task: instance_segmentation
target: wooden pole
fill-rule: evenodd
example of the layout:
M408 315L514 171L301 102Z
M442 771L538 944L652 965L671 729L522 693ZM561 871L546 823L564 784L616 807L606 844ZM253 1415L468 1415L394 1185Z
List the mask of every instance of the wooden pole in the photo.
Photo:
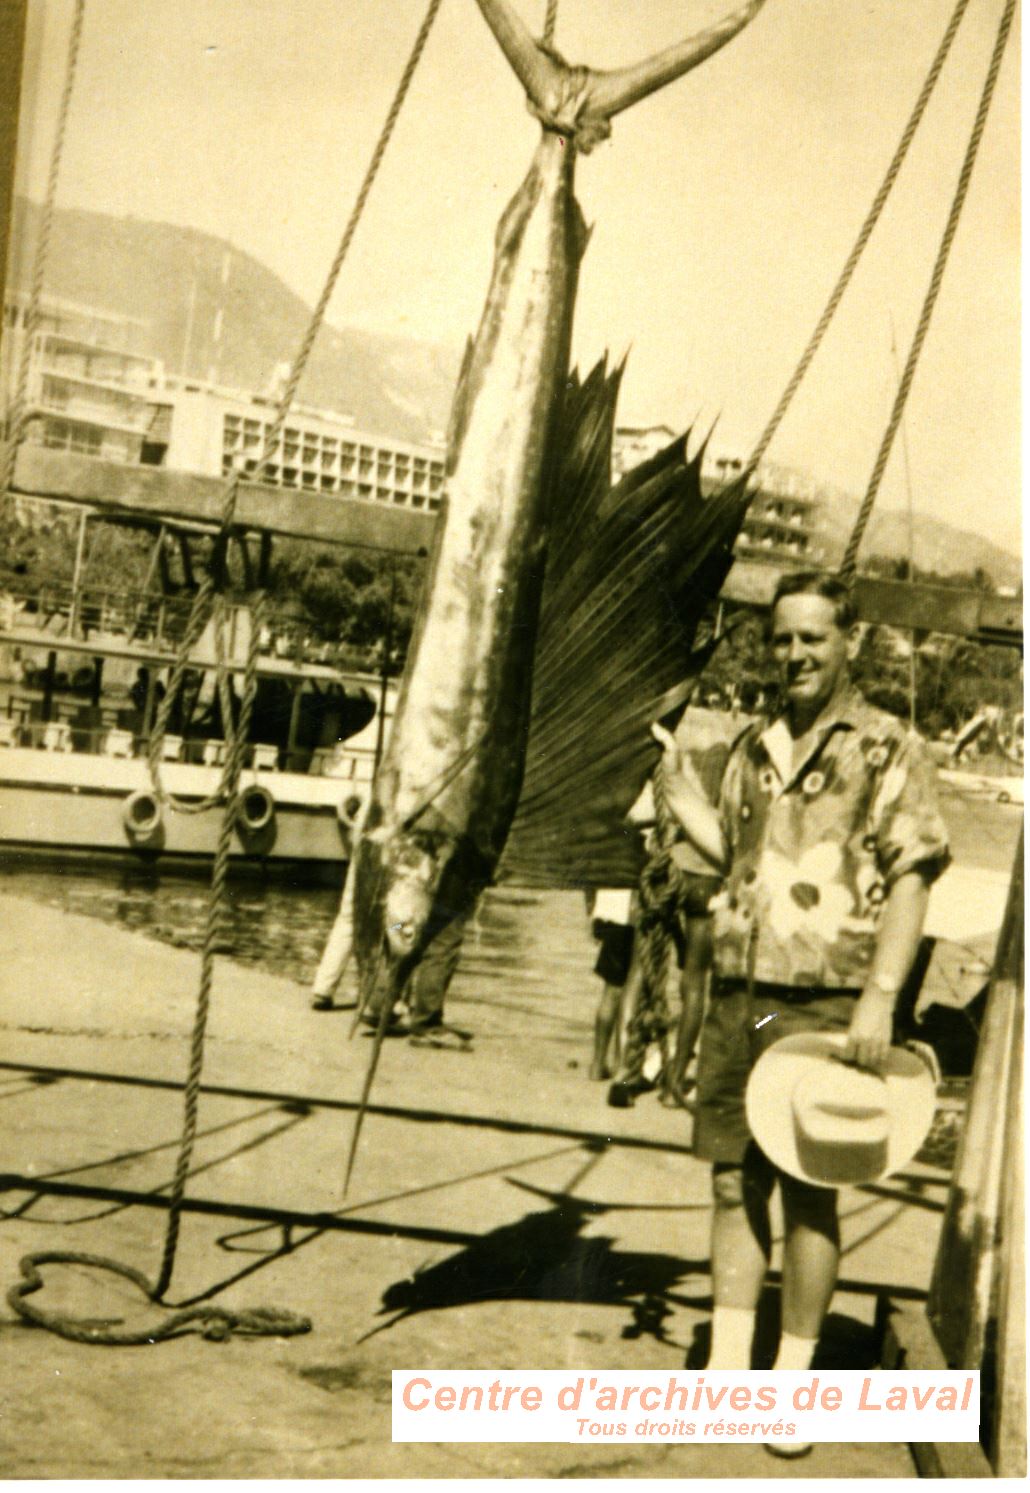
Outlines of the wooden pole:
M982 1407L985 1447L994 1469L1022 1466L1025 1458L1025 1370L1021 1315L1024 1292L1022 1178L1015 1175L1023 1160L1021 1144L1024 962L1023 843L1021 835L978 1047L964 1129L946 1208L926 1311L949 1367L981 1370Z
M4 300L6 270L13 210L16 146L21 89L27 7L27 0L0 0L0 305Z

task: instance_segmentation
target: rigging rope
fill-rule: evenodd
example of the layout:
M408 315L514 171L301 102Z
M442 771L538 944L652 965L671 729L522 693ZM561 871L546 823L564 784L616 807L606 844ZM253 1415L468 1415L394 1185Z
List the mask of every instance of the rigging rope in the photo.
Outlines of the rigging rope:
M866 492L843 558L840 572L843 580L854 578L858 554L901 420L938 297L949 256L965 201L1015 12L1016 0L1006 0L971 134L915 333L897 391L890 418L877 455Z
M545 24L543 34L544 44L549 47L553 45L557 20L558 0L547 0Z
M37 246L34 258L29 303L23 329L23 340L14 397L9 410L7 437L0 488L4 501L9 501L18 450L22 443L27 422L26 409L32 342L39 323L44 279L48 261L58 181L84 25L85 0L76 0L69 38L64 81L53 143Z
M862 225L857 238L807 346L747 464L747 473L753 473L765 455L807 370L820 346L876 225L902 166L948 55L956 33L970 1L958 0L937 52L880 187Z
M216 594L216 572L221 568L243 474L237 468L227 485L213 551L214 562L199 586L152 734L148 757L155 794L177 812L195 812L225 803L214 861L201 961L201 971L184 1096L183 1131L170 1195L169 1216L159 1276L153 1287L144 1277L117 1262L79 1252L66 1251L27 1256L21 1263L23 1281L8 1291L8 1302L19 1315L75 1341L105 1344L159 1341L198 1318L209 1324L204 1334L224 1336L233 1330L272 1335L310 1330L308 1319L273 1310L177 1312L155 1331L133 1333L83 1324L64 1313L46 1314L25 1304L24 1297L41 1288L38 1263L78 1263L106 1269L135 1280L153 1304L162 1304L174 1270L182 1213L196 1135L204 1045L213 977L214 955L219 942L239 784L256 689L264 596L259 593L254 604L238 723L226 719L227 758L218 792L197 803L183 804L165 791L160 778L161 741L193 649L209 619L214 621L218 695L223 698L226 664L224 642L227 603ZM330 300L442 0L431 0L388 112L324 286L295 359L272 424L265 437L255 476L260 478L278 441Z

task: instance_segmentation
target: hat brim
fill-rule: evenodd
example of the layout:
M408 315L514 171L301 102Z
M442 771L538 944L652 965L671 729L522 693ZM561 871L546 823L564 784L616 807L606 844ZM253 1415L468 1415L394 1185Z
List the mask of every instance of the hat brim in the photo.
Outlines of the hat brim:
M845 1033L799 1033L782 1039L764 1052L750 1074L745 1099L747 1122L756 1143L778 1169L811 1185L834 1188L841 1184L827 1182L809 1173L799 1155L791 1100L797 1083L813 1064L838 1062L847 1040ZM848 1185L863 1185L888 1177L912 1160L930 1132L936 1107L936 1084L926 1064L915 1053L893 1046L883 1074L886 1081L889 1127L886 1164L868 1175L853 1179Z

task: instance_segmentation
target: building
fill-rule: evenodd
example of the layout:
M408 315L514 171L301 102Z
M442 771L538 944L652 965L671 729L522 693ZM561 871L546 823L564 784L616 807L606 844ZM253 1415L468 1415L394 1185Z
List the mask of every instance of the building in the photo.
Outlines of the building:
M140 351L147 326L141 321L50 296L44 298L31 340L24 414L27 420L24 438L31 443L124 463L163 464L168 442L166 414L155 402L152 390L161 373L161 363ZM0 392L6 434L15 397L27 332L28 296L14 292L4 303L4 335L0 347Z
M825 553L819 539L819 500L810 481L795 471L772 463L762 463L755 473L755 492L735 548L740 560L768 561L772 565L818 566ZM613 441L613 475L617 478L665 448L677 434L663 423L650 426L618 426ZM702 466L702 487L710 492L739 478L744 470L744 460L738 455L722 452L710 445L705 450Z
M432 511L440 507L445 479L445 455L443 445L417 445L358 430L352 417L295 404L259 478L266 485L310 491L334 499L348 499ZM168 404L171 435L166 465L202 474L227 476L235 470L254 478L276 416L277 402L275 394L257 395L190 380L165 377L159 395Z
M278 390L260 394L167 374L161 361L143 352L147 328L141 321L46 296L32 337L26 405L28 442L121 463L158 465L208 476L226 476L235 470L254 477L276 414ZM446 474L443 442L418 445L359 430L350 416L295 404L262 473L264 484L316 492L331 500L350 499L435 512L440 506ZM14 294L5 301L4 334L0 348L0 397L6 432L14 399L26 334L27 296Z

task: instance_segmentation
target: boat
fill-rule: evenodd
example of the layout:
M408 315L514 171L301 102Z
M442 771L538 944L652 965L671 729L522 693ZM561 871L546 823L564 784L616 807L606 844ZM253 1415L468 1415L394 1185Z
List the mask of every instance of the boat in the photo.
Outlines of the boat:
M23 859L132 864L179 871L208 869L215 848L223 809L182 814L167 806L155 788L146 754L151 728L189 608L188 599L66 585L0 597L0 823L0 863ZM392 714L394 683L365 670L343 668L328 645L311 642L294 616L268 614L258 641L256 695L231 851L233 871L277 872L338 882L350 852L352 827L366 799ZM161 782L168 795L194 804L217 791L227 751L215 685L214 640L205 633L198 644L161 748ZM250 642L252 611L244 604L230 608L227 663L236 698Z

